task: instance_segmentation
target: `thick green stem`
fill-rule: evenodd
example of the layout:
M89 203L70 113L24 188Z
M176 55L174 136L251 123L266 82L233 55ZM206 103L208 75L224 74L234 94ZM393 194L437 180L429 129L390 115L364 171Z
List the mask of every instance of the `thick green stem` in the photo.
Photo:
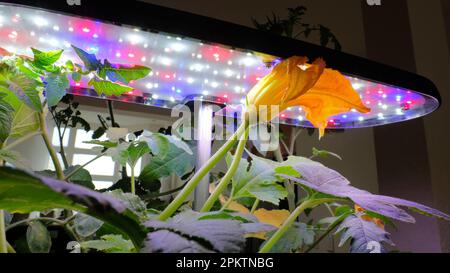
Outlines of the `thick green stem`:
M45 143L47 149L53 162L57 176L58 180L64 180L64 174L56 152L53 147L50 139L47 132L46 122L44 113L39 113L39 119L41 134Z
M253 214L255 212L259 205L260 201L259 199L256 199L250 211L250 214Z
M290 215L279 229L275 233L266 243L260 250L259 253L268 253L284 234L292 225L303 211L309 208L312 208L320 204L327 202L332 202L336 200L328 197L323 199L311 199L307 200L297 207Z
M205 165L201 167L186 185L183 189L169 205L165 209L157 218L162 221L166 220L174 214L178 208L179 208L200 182L205 175L218 163L235 144L238 140L238 139L244 132L247 129L245 125L247 123L243 123L229 140L208 160Z
M239 143L235 153L235 155L229 169L228 169L226 173L214 191L211 195L207 200L200 212L206 212L210 211L219 197L222 192L226 189L229 183L236 172L239 166L246 144L248 136L249 129L247 128L244 133L243 138L239 140Z
M135 179L134 166L132 166L131 169L131 181L130 179L131 187L131 193L134 194L135 194L136 190L135 192Z
M0 253L8 253L7 245L6 234L4 217L4 211L2 210L0 210Z

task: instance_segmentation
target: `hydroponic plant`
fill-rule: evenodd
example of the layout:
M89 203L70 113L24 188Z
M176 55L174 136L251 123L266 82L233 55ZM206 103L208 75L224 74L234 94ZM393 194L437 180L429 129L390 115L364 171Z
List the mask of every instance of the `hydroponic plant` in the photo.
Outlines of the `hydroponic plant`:
M281 111L291 106L302 106L310 122L318 128L322 137L329 116L355 109L361 112L371 111L365 107L347 79L337 71L325 67L325 62L319 59L310 64L306 58L295 56L282 61L248 93L246 105L247 110L237 131L210 159L202 168L194 170L194 154L189 143L169 134L167 129L160 132L142 131L131 133L114 122L111 106L109 124L102 118L102 129L97 129L94 138L106 133L107 141L94 139L88 143L97 145L98 156L82 166L70 166L60 149L62 164L50 142L46 126L46 115L50 112L58 129L61 142L67 127L90 128L70 96L66 94L71 80L80 81L82 77L90 77L89 85L99 94L118 96L131 90L127 83L146 77L151 69L141 66L127 66L101 61L77 47L73 47L84 65L71 60L60 66L58 62L63 50L43 52L33 48L34 57L20 56L1 50L0 73L0 191L0 252L51 252L64 251L68 245L76 251L91 252L243 252L250 238L259 238L259 252L310 252L328 235L341 235L340 247L350 240L350 252L372 252L375 243L381 251L388 251L384 246L393 244L384 225L394 220L413 223L414 219L404 208L450 221L450 215L420 204L392 197L376 195L353 187L346 178L312 159L317 156L334 155L324 151L314 150L311 159L294 155L278 162L257 156L245 150L250 126L249 116L258 114L260 122L268 122L276 116L276 112L260 111L266 105L279 105ZM131 165L131 174L124 172L121 180L108 190L102 192L93 190L92 180L86 166L102 156L110 156L122 166ZM41 136L54 165L55 171L41 170L34 171L21 169L20 155L12 149L36 134ZM225 174L211 183L211 195L200 211L193 211L187 198L206 174L223 158L228 166ZM306 223L299 221L299 216L319 206L328 206L331 216ZM183 187L164 193L159 192L161 179L175 174L185 182ZM292 206L290 211L278 208L281 201L294 194L294 184L303 190L300 200ZM144 155L150 155L150 160L138 177L133 171L137 161ZM166 203L158 197L176 194L174 199ZM273 204L274 210L260 208L262 203ZM58 103L67 105L65 109L59 109ZM248 154L248 159L243 159L244 153Z

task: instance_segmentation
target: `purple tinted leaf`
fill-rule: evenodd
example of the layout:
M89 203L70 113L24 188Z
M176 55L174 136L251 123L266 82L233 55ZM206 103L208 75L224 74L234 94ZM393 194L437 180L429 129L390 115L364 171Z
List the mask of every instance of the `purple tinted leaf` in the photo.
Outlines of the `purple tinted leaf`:
M176 233L172 232L168 230L160 230L148 234L147 239L145 245L141 250L142 253L212 253L213 251L209 250L198 243L194 241L188 239Z
M60 208L76 210L92 216L110 224L111 228L115 229L116 232L126 235L131 239L137 248L139 248L146 234L137 216L131 210L127 209L126 205L113 197L91 190L82 186L77 185L47 177L39 176L20 170L7 167L0 167L0 209L4 209L11 212L26 213L34 211L42 211L55 208Z
M113 209L118 213L123 213L127 209L125 205L119 200L110 196L94 191L82 186L74 184L64 182L47 177L40 177L42 183L46 185L50 188L56 192L60 193L69 198L75 202L83 205L89 208L99 212L108 210Z
M353 253L368 253L372 251L371 244L375 243L380 246L380 252L385 252L385 249L382 247L381 243L387 243L391 245L394 245L390 239L390 234L383 229L372 222L363 220L360 216L356 215L350 215L343 221L337 230L336 234L344 230L342 234L340 242L338 247L342 247L348 239L352 238L351 246L350 251Z
M186 219L181 222L175 222L171 221L167 222L151 221L146 222L145 225L148 227L158 231L164 230L179 234L186 238L193 240L199 243L204 241L204 247L206 247L212 251L216 252L231 253L239 253L245 242L244 236L244 231L241 227L239 221L229 220L200 220L202 221ZM150 233L147 238L152 238Z
M153 230L147 237L145 244L145 249L152 249L151 242L155 240L161 240L160 236L164 236L168 238L176 238L177 236L168 235L167 233L158 233L158 235L151 235L159 231L167 231L180 235L184 240L178 240L180 246L171 245L171 249L183 249L188 246L193 246L186 243L185 239L194 241L210 251L216 252L235 253L240 252L244 245L245 241L244 236L245 232L241 225L241 221L220 219L198 220L203 214L191 211L186 211L165 222L157 221L146 221L145 226ZM166 249L168 253L170 251Z
M241 226L245 232L245 234L249 234L263 232L270 232L278 229L274 226L269 224L259 223L242 223Z
M414 223L414 218L405 211L397 206L405 207L425 213L443 219L450 221L450 216L440 211L418 203L397 198L372 194L366 191L358 189L350 185L349 181L339 173L317 162L305 158L297 157L291 157L284 163L291 166L301 174L301 178L297 178L285 175L280 175L314 190L323 193L344 198L348 198L363 208L397 220Z

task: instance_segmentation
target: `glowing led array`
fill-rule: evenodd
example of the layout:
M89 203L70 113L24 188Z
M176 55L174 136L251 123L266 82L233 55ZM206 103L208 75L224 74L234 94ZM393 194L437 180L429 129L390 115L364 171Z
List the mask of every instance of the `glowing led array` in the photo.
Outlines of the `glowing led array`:
M0 46L12 52L31 55L30 46L43 50L65 49L62 60L79 60L72 49L71 44L97 55L98 59L107 59L113 63L146 65L154 69L148 78L130 84L136 89L116 99L162 107L170 107L175 104L184 102L187 97L203 96L211 98L222 104L233 105L245 103L245 94L271 70L262 60L256 52L235 49L220 45L209 44L191 39L163 33L146 32L138 29L107 24L101 22L20 7L0 5ZM410 119L427 114L437 107L437 103L434 99L415 92L351 77L349 77L355 90L359 91L362 101L373 110L368 115L352 111L330 118L329 128L342 128L372 126ZM292 107L280 115L280 121L284 123L305 126L310 126L301 107ZM76 83L72 82L73 86L82 88L87 86L86 82Z

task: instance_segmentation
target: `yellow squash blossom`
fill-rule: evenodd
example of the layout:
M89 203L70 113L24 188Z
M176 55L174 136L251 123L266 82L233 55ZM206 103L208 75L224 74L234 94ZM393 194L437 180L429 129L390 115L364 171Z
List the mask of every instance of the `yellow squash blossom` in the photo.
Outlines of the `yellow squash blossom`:
M280 113L281 112L292 106L301 106L306 113L306 118L316 127L320 129L320 137L323 136L329 117L355 109L362 113L366 113L371 110L363 105L358 93L354 90L349 80L339 72L335 70L325 68L325 62L319 58L310 65L306 57L293 56L281 62L274 67L272 71L257 83L247 95L247 102L249 106L255 106L254 110L259 111L260 116L260 120L265 121L275 118L276 113L270 113L270 106L278 104ZM267 114L260 110L260 106L267 106Z

